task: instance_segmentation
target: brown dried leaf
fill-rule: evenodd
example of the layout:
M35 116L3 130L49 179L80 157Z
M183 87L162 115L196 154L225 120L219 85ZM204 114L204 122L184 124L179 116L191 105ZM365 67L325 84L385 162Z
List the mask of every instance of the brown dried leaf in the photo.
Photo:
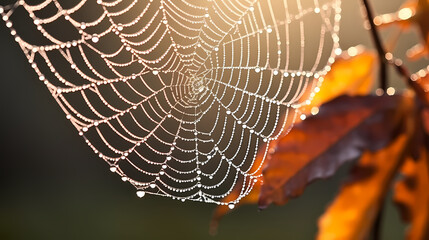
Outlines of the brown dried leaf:
M332 176L340 166L346 162L356 159L366 150L376 151L387 145L396 135L398 129L402 127L406 113L412 103L408 97L399 96L383 96L379 97L373 96L356 97L342 96L322 106L319 114L296 125L288 135L278 140L275 150L268 158L263 173L264 180L261 190L259 202L260 208L266 208L270 203L284 204L292 197L299 196L310 182Z

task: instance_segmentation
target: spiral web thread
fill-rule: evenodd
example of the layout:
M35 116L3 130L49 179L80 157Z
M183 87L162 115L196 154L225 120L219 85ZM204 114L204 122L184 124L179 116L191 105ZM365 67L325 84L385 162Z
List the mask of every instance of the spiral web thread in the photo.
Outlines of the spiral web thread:
M139 1L135 0L93 1L88 0L72 1L47 0L34 3L19 1L0 8L2 18L22 49L32 67L89 146L110 165L110 170L136 187L139 198L146 193L166 196L181 200L193 200L232 206L248 194L261 176L261 168L268 150L268 143L289 131L300 107L309 103L329 70L339 46L340 0L262 0L258 1L234 0L183 0ZM221 201L235 188L241 188L237 199L227 202ZM15 18L27 18L28 23L19 25ZM256 158L258 151L262 158Z

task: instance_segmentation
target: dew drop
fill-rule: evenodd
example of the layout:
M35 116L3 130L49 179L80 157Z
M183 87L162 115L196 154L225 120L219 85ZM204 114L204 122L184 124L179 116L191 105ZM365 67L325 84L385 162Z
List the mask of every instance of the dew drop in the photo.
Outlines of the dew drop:
M139 198L141 198L145 196L145 192L143 191L137 191L136 193Z

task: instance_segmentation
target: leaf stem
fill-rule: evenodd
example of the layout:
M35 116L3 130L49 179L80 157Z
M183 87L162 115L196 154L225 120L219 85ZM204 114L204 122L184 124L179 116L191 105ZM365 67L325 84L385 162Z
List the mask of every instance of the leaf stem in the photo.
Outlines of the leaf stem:
M379 75L380 87L383 91L385 93L387 89L387 73L388 75L387 68L389 63L386 58L386 52L384 47L382 43L380 35L373 21L374 17L373 11L368 1L369 0L362 0L363 5L365 10L367 20L368 20L370 26L370 30L372 38L378 53L380 68Z

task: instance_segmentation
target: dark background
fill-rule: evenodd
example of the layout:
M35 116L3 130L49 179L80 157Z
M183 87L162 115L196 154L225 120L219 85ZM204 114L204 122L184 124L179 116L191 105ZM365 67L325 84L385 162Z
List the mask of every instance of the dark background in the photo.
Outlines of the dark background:
M312 239L317 231L317 220L336 193L350 166L343 167L334 178L312 184L305 192L303 196L281 207L273 206L259 213L256 206L244 206L237 209L223 219L217 236L212 237L207 233L212 212L215 206L206 204L189 202L184 203L161 197L147 196L143 199L138 199L132 186L121 181L116 175L110 172L107 165L92 152L77 134L75 129L66 118L46 88L37 78L17 44L13 40L3 22L0 22L0 107L1 111L0 130L1 134L0 201L0 239L213 239ZM346 0L343 4L343 15L341 35L341 44L343 49L359 44L372 46L368 33L363 29L357 0ZM401 224L399 217L390 199L388 199L383 218L383 239L402 239L405 226ZM378 13L393 12L400 6L401 0L378 1L373 1ZM403 36L398 47L398 55L402 54L416 42L415 31ZM397 77L392 77L392 85L399 87L403 86ZM416 70L425 64L421 62L411 64L411 70Z

